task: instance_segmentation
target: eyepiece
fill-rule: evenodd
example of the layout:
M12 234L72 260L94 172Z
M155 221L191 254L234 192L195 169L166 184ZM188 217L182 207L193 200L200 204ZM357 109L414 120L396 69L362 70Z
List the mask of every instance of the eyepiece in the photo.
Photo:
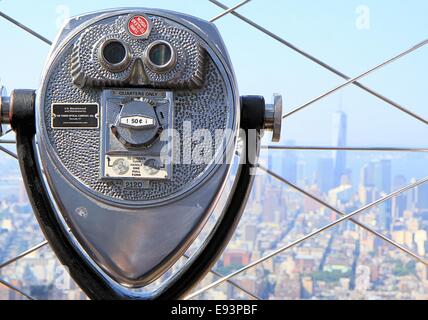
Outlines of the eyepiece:
M177 59L176 51L172 45L166 41L159 40L152 43L148 46L146 50L144 59L146 64L151 69L156 72L160 72L163 73L169 71L175 67Z
M101 62L106 69L113 72L120 72L126 69L129 65L131 58L128 46L123 42L119 40L115 39L111 39L106 41L101 45L99 54Z

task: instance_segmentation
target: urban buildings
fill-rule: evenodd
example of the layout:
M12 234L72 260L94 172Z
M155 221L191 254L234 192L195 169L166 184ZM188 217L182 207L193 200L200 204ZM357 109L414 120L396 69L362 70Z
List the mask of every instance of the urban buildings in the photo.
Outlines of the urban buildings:
M264 299L428 299L428 270L426 266L350 221L317 236L236 277L234 281ZM306 152L273 151L268 156L271 169L345 213L350 213L392 191L397 190L419 178L402 169L396 170L396 163L402 161L422 169L428 161L428 156L376 154L359 154L335 152L314 155ZM258 175L246 211L234 236L215 268L220 274L227 274L338 219L339 215L269 176ZM359 221L426 259L428 250L428 186L423 185L355 217ZM5 158L0 158L6 163L11 163L7 175L3 175L0 182L1 193L0 206L0 261L4 261L40 242L43 238L26 199L20 180L17 165ZM0 271L0 277L10 282L36 298L59 299L86 299L48 247ZM208 291L198 298L205 299L242 299L249 298L245 293L228 284ZM346 146L346 129L347 115L343 112L334 113L335 129L333 133L334 146ZM24 299L19 294L0 286L0 299ZM211 274L200 285L207 284L215 279Z

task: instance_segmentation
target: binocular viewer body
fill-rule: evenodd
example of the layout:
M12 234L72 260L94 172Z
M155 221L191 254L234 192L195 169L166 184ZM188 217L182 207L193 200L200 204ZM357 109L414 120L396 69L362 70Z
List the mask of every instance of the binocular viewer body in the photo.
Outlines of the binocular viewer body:
M166 273L186 252L216 211L217 215L215 224L185 268L173 277L157 294L166 292L183 281L188 283L168 297L181 294L203 274L221 252L238 222L252 183L249 170L257 159L257 147L260 130L266 128L274 131L279 140L282 99L277 95L274 105L266 105L262 97L240 97L231 62L218 30L213 24L194 17L170 11L147 9L119 9L88 14L71 19L56 39L44 70L42 84L35 99L34 92L17 90L8 98L4 96L0 102L2 122L10 122L17 132L18 148L22 169L32 203L46 236L62 262L68 266L73 277L93 297L122 297L147 298L136 294L133 289L149 285ZM237 157L237 141L241 128L257 130L256 151L249 154L247 146ZM245 165L234 158L244 158ZM34 126L33 134L27 127Z

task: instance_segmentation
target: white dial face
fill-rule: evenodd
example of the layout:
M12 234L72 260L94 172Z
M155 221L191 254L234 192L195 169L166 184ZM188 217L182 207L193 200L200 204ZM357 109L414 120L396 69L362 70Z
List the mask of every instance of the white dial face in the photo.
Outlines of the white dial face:
M141 116L132 116L130 117L124 117L120 119L120 124L125 127L130 127L134 129L146 129L151 128L155 126L155 119L147 117Z

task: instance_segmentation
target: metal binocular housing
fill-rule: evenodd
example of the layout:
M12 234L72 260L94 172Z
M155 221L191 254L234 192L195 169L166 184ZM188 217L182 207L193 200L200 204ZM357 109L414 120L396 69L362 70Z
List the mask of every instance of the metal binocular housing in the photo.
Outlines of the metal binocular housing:
M240 219L253 181L252 169L256 166L261 135L264 130L273 131L273 141L279 141L281 131L282 99L278 94L269 106L261 96L240 96L229 55L217 29L213 24L194 17L170 11L138 8L112 10L79 16L71 19L57 37L48 58L37 94L32 90L14 90L9 97L3 94L0 103L1 123L10 124L16 132L18 152L23 177L36 215L46 237L62 263L68 267L72 276L91 298L124 299L179 298L201 279L220 255ZM166 276L166 280L153 291L154 282ZM186 255L190 258L176 270L177 263Z

